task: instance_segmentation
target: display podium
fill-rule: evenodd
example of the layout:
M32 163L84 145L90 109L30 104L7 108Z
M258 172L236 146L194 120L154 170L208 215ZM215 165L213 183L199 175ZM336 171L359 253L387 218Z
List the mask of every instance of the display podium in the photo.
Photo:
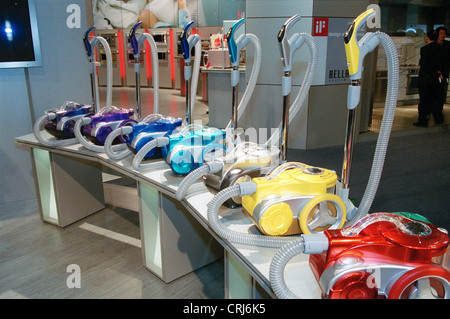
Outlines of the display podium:
M32 148L31 151L33 169L41 217L45 221L59 226L64 227L89 215L105 207L103 190L101 165L95 162L88 161L81 157L76 158L47 150L38 148Z
M59 147L49 147L38 142L32 133L15 139L16 147L30 152L42 220L60 227L64 227L100 210L105 207L102 175L103 171L114 172L132 179L136 181L143 266L162 280L167 283L223 257L224 261L225 298L242 299L265 298L276 298L270 286L269 273L270 263L277 249L237 245L221 238L210 228L207 218L207 206L215 194L213 190L208 189L201 180L192 185L186 197L181 201L175 200L175 193L183 178L174 175L168 165L161 159L152 160L154 166L151 170L139 171L132 168L132 154L119 161L111 160L106 154L93 152L78 144ZM289 288L301 298L312 299L321 297L320 288L309 266L309 256L305 255L293 258L286 268L285 276ZM244 232L253 232L255 227L250 219L243 214L240 208L231 209L223 207L220 213L221 221L229 228Z

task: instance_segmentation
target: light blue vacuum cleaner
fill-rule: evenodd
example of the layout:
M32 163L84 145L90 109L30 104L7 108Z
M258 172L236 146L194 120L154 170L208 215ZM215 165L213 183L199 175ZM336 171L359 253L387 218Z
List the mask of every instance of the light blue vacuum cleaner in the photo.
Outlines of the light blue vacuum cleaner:
M201 50L201 44L199 34L189 34L194 22L192 21L185 26L181 35L181 46L185 63L184 69L186 90L186 116L183 127L178 133L154 139L143 146L136 154L132 162L133 168L137 170L146 170L154 167L154 163L142 163L148 153L155 148L161 148L163 158L177 176L184 176L203 163L203 157L208 153L212 153L225 150L225 131L219 129L192 123L192 117L195 103L197 86L200 66ZM195 47L195 56L193 68L191 64L191 51Z

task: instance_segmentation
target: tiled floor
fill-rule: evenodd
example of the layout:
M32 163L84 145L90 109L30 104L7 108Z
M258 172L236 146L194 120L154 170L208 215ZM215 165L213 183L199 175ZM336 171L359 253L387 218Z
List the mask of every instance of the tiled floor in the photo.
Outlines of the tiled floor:
M167 284L154 275L142 265L142 252L140 246L139 218L137 212L110 205L94 214L63 228L40 221L37 200L0 204L0 299L184 299L188 300L209 298L220 299L224 297L223 260L218 260ZM67 284L72 272L68 270L69 265L79 266L80 284L77 288Z

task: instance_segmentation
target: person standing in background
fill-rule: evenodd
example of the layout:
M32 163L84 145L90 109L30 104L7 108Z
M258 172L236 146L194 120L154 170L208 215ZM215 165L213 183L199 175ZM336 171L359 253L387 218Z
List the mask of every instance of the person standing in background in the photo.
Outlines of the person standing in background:
M449 81L450 59L450 41L449 41L445 39L447 35L447 29L444 27L440 27L436 29L438 33L438 38L437 43L443 47L445 51L444 56L445 54L445 59L446 63L445 70L444 68L445 73L443 74L444 78L444 87L443 91L442 108L444 103L445 104L447 96L448 86Z
M445 62L444 51L443 47L437 43L438 35L437 30L432 30L427 33L426 39L427 44L420 49L420 59L419 64L420 68L419 73L419 91L418 122L412 124L421 127L428 127L428 115L430 112L433 116L436 124L440 124L443 122L442 105L442 97L444 85Z

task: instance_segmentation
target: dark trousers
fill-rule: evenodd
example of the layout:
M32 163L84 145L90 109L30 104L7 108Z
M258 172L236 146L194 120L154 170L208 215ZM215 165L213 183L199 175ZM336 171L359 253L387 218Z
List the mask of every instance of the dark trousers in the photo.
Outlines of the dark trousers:
M425 125L428 121L428 115L432 114L434 118L436 123L443 123L443 109L442 98L444 89L444 85L441 83L432 85L419 87L419 92L420 98L418 108L419 117L418 122Z
M449 79L447 78L445 79L444 80L444 85L443 90L442 94L443 92L442 104L445 104L446 102L447 97L448 85Z

